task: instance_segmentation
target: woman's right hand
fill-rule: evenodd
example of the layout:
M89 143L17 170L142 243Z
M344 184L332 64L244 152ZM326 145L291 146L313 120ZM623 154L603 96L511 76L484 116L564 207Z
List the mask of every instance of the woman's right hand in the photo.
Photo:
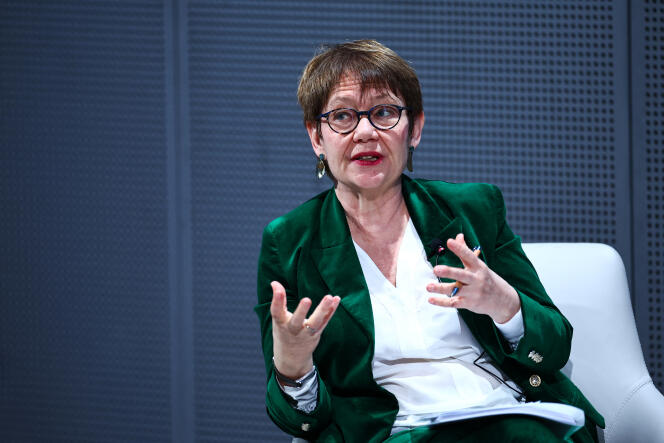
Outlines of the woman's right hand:
M306 315L312 304L311 298L302 298L293 313L288 312L286 301L286 293L284 288L278 281L271 281L273 296L270 308L272 319L274 365L279 372L288 378L297 379L307 374L313 368L313 353L319 342L321 334L339 305L340 297L328 295L324 297L308 319Z

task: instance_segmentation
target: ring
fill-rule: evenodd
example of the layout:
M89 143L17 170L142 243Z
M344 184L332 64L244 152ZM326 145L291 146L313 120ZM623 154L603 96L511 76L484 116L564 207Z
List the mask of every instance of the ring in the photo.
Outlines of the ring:
M308 329L311 334L312 335L313 335L318 332L318 330L314 328L313 328L307 324L305 325L306 329Z

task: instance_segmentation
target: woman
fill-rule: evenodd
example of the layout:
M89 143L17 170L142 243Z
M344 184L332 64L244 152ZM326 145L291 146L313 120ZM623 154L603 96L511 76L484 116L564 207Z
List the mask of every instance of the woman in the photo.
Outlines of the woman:
M258 306L268 381L266 402L270 418L287 433L318 441L522 441L561 441L552 423L527 416L505 415L450 422L451 414L477 410L482 417L495 406L514 406L525 400L566 403L583 409L586 425L573 435L573 441L596 441L595 424L603 426L603 419L574 385L559 371L569 358L572 328L547 296L516 237L506 224L503 199L497 187L481 184L459 184L411 179L401 173L407 165L412 171L412 157L422 135L424 119L419 81L411 67L393 51L375 41L364 40L337 45L315 56L305 68L298 89L305 125L315 152L319 177L327 172L335 186L268 225L264 232L258 272Z

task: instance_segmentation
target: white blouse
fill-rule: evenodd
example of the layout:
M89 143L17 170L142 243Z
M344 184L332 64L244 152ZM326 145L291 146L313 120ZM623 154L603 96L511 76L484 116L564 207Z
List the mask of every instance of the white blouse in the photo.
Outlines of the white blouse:
M398 253L396 287L389 282L361 246L354 243L370 295L374 319L375 349L372 365L374 378L378 384L395 395L400 405L394 428L410 427L430 423L445 412L474 407L505 406L517 404L518 393L473 363L482 354L482 350L456 309L437 306L427 302L430 294L425 287L437 279L413 223L409 221ZM523 320L520 311L509 322L495 325L515 349L524 333ZM505 381L507 377L484 356L476 363Z

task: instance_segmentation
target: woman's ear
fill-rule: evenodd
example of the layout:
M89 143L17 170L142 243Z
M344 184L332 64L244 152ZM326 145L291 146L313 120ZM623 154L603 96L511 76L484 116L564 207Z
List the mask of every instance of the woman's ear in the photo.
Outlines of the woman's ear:
M308 134L314 151L317 158L321 153L324 153L321 142L322 138L319 131L320 125L316 122L306 122L306 129Z
M420 114L414 117L412 124L413 125L408 145L416 148L419 144L421 139L422 132L425 120L424 112L421 112Z

